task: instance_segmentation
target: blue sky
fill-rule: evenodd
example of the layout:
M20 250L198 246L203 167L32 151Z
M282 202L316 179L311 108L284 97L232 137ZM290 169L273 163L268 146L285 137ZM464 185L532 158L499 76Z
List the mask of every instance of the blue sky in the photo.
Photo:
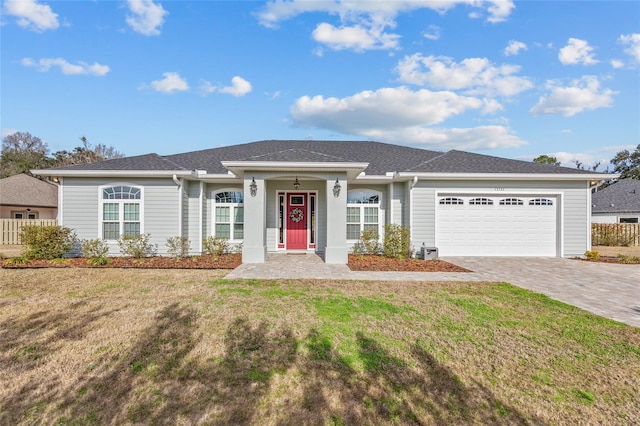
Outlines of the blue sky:
M609 160L620 149L633 149L640 141L640 1L399 1L279 1L275 2L197 1L63 1L5 0L1 1L1 125L3 137L15 131L26 131L45 140L52 152L78 146L83 135L93 143L111 145L128 156L148 153L171 154L267 139L374 140L440 151L456 149L525 160L549 153L573 168L573 159L588 164Z

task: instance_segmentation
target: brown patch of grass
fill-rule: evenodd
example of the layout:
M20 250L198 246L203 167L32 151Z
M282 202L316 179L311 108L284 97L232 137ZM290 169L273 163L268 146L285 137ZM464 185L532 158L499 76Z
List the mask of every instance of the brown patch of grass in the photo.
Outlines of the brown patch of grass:
M4 380L0 392L0 424L135 424L438 424L577 424L587 419L596 424L632 424L640 422L637 392L640 387L640 329L609 321L545 297L504 284L454 283L222 280L226 271L83 269L0 270L0 366Z

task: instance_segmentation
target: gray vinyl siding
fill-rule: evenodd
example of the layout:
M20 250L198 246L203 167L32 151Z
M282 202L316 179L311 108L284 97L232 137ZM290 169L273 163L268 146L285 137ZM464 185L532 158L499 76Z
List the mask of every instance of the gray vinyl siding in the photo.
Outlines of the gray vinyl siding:
M412 191L412 241L415 246L420 246L423 242L428 246L433 246L435 242L436 204L436 192L462 193L466 191L481 192L500 195L524 191L529 194L538 194L543 195L553 193L558 195L559 211L557 212L562 228L561 240L562 244L562 256L567 257L582 256L589 247L588 234L589 220L588 197L589 193L586 182L582 181L575 182L531 181L504 182L488 181L464 182L454 181L419 181Z
M127 184L143 187L143 214L142 221L144 228L144 233L150 234L150 242L157 245L159 254L166 254L166 238L178 235L179 229L179 193L173 179L104 179L70 178L66 177L64 181L63 202L63 226L69 227L75 230L79 239L94 239L99 237L100 216L100 186L116 184ZM119 255L119 248L113 241L110 245L110 255Z
M185 187L183 203L183 235L189 239L190 243L190 253L200 253L200 238L202 225L201 221L200 202L200 182L196 181L185 182Z
M391 213L394 216L388 220L388 223L397 224L403 226L408 226L408 200L407 183L393 183L393 195L391 201Z

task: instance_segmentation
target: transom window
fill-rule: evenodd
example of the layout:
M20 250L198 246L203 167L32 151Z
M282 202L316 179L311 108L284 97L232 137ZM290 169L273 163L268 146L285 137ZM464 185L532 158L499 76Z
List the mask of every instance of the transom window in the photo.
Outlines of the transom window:
M101 225L100 229L102 234L101 238L108 240L116 240L125 235L130 236L140 235L143 232L142 227L142 188L128 185L113 185L115 186L103 187L101 191Z
M552 206L553 204L553 200L544 198L535 198L537 199L532 199L529 201L529 205L549 206Z
M486 198L474 198L469 201L469 205L492 205L494 204L493 200Z
M522 199L514 198L504 198L506 199L502 199L499 201L499 205L522 205L524 204Z
M214 220L214 236L231 240L242 240L244 237L244 220L243 193L239 191L222 191L215 193L213 201Z
M380 236L380 193L373 191L354 190L347 194L347 216L346 220L347 232L347 240L360 240L361 232L366 229L371 229L376 231Z
M447 198L442 198L439 200L439 204L444 205L463 205L464 203L463 199L455 197L445 197Z

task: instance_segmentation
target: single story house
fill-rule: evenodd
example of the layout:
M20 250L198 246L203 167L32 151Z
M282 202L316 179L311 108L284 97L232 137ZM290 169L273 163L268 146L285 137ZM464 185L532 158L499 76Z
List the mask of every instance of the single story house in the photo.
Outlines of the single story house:
M592 223L639 223L640 219L640 180L634 179L620 179L615 183L593 193L592 198Z
M349 250L358 240L363 229L375 229L382 235L385 224L397 224L410 228L412 244L417 249L423 244L438 248L441 256L580 256L590 249L591 187L599 182L616 176L458 151L440 152L370 141L269 140L171 155L151 154L36 171L39 175L54 178L59 182L59 223L75 230L82 239L103 238L112 243L113 255L118 253L116 239L123 234L148 233L162 255L167 237L188 236L194 253L201 252L205 238L212 236L228 238L231 243L242 244L243 263L263 263L269 252L316 252L323 255L326 263L346 263Z
M35 178L27 174L19 174L0 179L0 218L11 219L56 219L57 215L58 199L58 187L54 184Z

